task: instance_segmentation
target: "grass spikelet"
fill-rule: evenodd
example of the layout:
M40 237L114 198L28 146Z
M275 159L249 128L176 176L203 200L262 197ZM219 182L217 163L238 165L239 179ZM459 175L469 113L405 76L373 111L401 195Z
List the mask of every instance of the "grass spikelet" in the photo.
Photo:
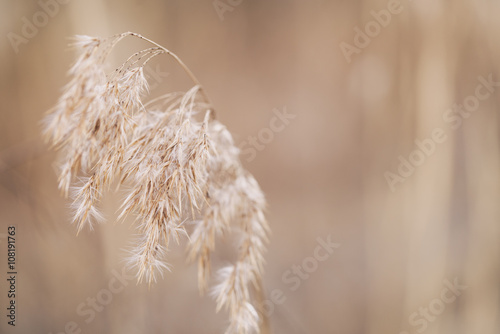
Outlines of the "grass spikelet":
M185 236L188 240L188 258L198 262L198 283L201 294L206 291L211 277L211 253L215 251L217 237L233 232L237 235L237 261L217 271L217 283L212 290L219 311L223 308L229 311L230 323L227 333L259 333L261 324L253 298L252 288L260 286L269 227L264 217L265 199L256 181L243 167L239 159L239 151L226 127L216 120L215 112L202 86L183 62L173 53L156 43L138 34L129 32L105 38L76 36L73 46L78 52L77 59L69 71L70 80L54 108L50 110L44 121L44 134L52 146L61 151L59 187L65 196L72 190L74 218L79 233L84 227L104 220L98 209L100 200L115 179L127 192L120 209L119 220L130 214L135 216L139 235L130 253L129 264L136 268L138 281L153 282L170 268L165 261L171 241L179 243ZM148 84L144 74L144 66L153 58L160 55L172 57L193 81L194 86L185 93L169 93L150 101L143 101L148 92ZM127 37L138 38L154 46L135 52L120 66L110 73L106 73L106 60L115 45ZM186 221L194 228L189 232L185 229ZM81 180L74 187L76 177Z

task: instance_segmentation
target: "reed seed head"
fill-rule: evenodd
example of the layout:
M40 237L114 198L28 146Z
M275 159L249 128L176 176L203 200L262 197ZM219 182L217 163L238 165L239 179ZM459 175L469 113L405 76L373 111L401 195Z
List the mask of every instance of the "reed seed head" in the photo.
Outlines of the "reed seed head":
M70 79L56 105L45 118L44 134L53 147L61 151L59 187L66 197L71 189L75 224L78 231L104 219L98 208L103 195L114 181L128 190L120 210L120 220L130 214L135 217L139 237L130 253L129 263L137 269L137 276L140 281L144 279L151 283L169 267L165 260L172 239L179 243L184 235L188 237L188 258L198 262L200 291L205 293L211 274L211 255L215 250L217 236L233 231L238 235L238 256L236 262L217 271L218 282L212 291L217 303L217 309L226 308L230 315L230 323L227 333L258 333L260 321L252 295L252 286L257 286L263 271L265 246L269 229L263 213L266 205L263 194L256 181L243 167L239 159L239 151L226 127L216 120L213 108L197 80L177 56L159 45L135 33L125 33L106 38L76 36L73 46L78 52L77 59L69 71ZM143 70L148 61L160 54L172 55L196 84L185 93L169 93L143 104L149 86ZM155 45L131 55L116 71L106 74L105 61L115 45L129 35ZM186 221L195 226L190 232L186 231Z

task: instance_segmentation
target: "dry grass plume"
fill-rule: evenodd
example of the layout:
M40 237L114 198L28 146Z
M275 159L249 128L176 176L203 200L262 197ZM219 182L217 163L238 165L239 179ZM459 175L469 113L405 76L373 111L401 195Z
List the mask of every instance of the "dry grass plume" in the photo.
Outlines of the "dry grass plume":
M45 119L45 134L52 146L61 151L62 162L60 166L59 187L64 195L73 197L74 219L78 230L105 220L99 209L99 202L112 183L117 182L120 186L127 185L127 195L121 208L120 219L130 214L135 215L140 237L131 253L130 263L137 268L138 279L151 282L168 267L165 258L171 240L178 241L189 233L185 228L186 222L193 222L194 228L189 234L189 258L198 262L200 292L205 292L211 275L210 257L215 248L216 236L231 231L236 231L239 244L237 261L217 271L218 282L211 291L217 302L217 310L224 308L229 309L230 321L227 333L258 333L262 320L257 312L252 287L259 287L263 268L265 246L269 229L263 212L266 204L263 194L256 180L243 167L239 159L239 151L226 127L216 120L214 110L203 89L192 73L176 55L152 41L135 33L128 32L107 38L77 36L74 45L79 54L69 73L71 77L56 105ZM148 86L143 70L148 61L159 55L168 55L174 58L196 84L185 93L170 93L145 103L143 99L147 96ZM127 61L109 75L105 68L107 58L115 45L127 37L139 38L153 45L130 56Z

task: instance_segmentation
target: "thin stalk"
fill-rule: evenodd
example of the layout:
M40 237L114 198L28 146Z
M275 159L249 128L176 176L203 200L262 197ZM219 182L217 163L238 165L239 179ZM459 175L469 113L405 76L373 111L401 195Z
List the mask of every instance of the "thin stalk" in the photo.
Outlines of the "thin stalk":
M181 67L190 78L194 84L199 86L200 88L199 90L206 102L212 106L211 111L215 117L215 110L213 110L213 105L210 100L203 87L199 81L193 73L183 61L174 53L157 43L137 33L132 32L128 32L119 35L124 37L127 36L133 36L139 38L152 44L156 46L162 50L168 55L172 57Z
M258 308L261 316L262 321L260 324L260 334L272 334L269 318L265 311ZM263 283L261 278L257 278L256 297L256 304L259 305L264 305L265 299L265 295Z

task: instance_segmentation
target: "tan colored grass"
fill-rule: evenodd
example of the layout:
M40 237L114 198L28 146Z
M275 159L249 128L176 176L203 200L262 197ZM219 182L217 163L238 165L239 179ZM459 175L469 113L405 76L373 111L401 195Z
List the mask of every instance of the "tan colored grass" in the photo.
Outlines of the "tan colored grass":
M115 179L121 186L127 185L128 193L121 208L120 219L131 213L136 216L140 237L131 253L130 264L136 267L138 279L151 282L168 267L165 258L171 239L179 241L183 235L188 235L185 225L187 220L195 225L189 239L189 258L198 261L200 292L206 291L211 272L210 257L215 248L215 238L224 232L235 231L238 235L238 257L236 262L217 271L218 282L211 291L217 302L217 310L224 308L229 309L230 323L227 333L258 333L261 321L252 294L252 286L259 287L263 268L265 246L269 230L264 214L265 200L257 182L243 167L239 159L239 151L226 127L216 120L213 108L197 79L177 56L163 47L137 34L128 32L107 38L77 36L74 45L80 54L70 72L71 78L57 104L45 119L45 134L53 146L63 152L58 186L67 197L70 191L73 198L74 217L78 230L104 219L98 208L102 196ZM142 70L149 60L161 54L172 56L196 84L186 93L170 93L147 103L143 103L144 94L149 87ZM134 54L110 75L106 75L105 66L107 57L115 45L127 36L141 39L155 45Z

